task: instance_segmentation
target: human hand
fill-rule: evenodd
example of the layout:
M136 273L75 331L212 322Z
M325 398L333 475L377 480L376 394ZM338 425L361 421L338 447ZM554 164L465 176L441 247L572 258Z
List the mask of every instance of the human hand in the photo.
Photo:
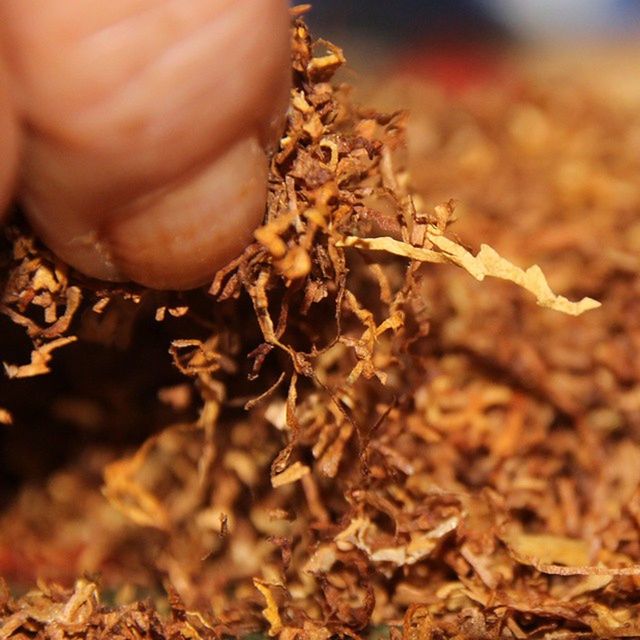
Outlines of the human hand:
M106 280L131 280L155 288L189 288L206 282L220 266L240 252L261 220L266 197L267 163L263 146L276 137L288 99L289 73L288 9L285 0L4 0L0 4L0 146L0 211L15 195L39 236L59 257L86 274Z

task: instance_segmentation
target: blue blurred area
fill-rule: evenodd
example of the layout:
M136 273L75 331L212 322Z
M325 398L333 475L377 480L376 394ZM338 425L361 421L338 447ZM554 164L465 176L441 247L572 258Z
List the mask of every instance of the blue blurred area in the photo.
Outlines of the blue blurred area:
M496 17L511 28L515 34L529 38L542 39L551 39L593 37L604 38L630 34L637 31L640 24L640 2L636 0L481 0Z
M309 21L316 32L331 34L338 33L356 37L371 36L395 42L408 42L421 41L434 34L459 36L482 33L496 33L500 30L497 22L484 4L474 0L317 0L309 16Z
M437 39L468 38L475 40L505 35L535 39L548 39L579 38L585 36L615 36L623 33L640 32L640 0L316 0L308 20L317 32L355 37L374 37L395 43L423 41L433 37Z

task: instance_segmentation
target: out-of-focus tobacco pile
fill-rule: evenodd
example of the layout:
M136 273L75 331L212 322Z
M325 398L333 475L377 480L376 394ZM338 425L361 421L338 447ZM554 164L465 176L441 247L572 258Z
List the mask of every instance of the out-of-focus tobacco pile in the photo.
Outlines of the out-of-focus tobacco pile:
M413 182L421 196L412 196L404 167L404 112L384 114L354 106L347 87L330 83L343 58L340 49L322 41L313 43L299 15L293 20L293 84L287 129L272 160L266 220L243 255L218 273L210 288L181 295L99 286L67 271L19 226L9 229L2 310L34 343L29 364L14 364L20 349L7 347L2 399L8 489L0 522L0 571L20 596L0 587L0 637L208 638L262 631L281 638L365 637L377 625L393 638L563 638L640 636L640 443L640 105L538 82L494 89L487 95L447 100L423 88L401 91L415 111L409 133ZM513 265L540 261L562 297L554 294L540 268ZM36 463L48 454L61 460L44 474ZM448 228L456 213L452 195L461 201L455 234ZM484 239L513 259L513 264L485 244Z

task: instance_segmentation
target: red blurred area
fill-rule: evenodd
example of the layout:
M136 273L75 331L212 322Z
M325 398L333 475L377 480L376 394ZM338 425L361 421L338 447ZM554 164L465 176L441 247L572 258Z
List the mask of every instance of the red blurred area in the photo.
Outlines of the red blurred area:
M421 47L415 47L399 57L392 70L395 75L407 76L437 85L449 94L458 95L474 89L488 88L497 84L503 85L509 84L514 80L515 72L509 65L502 48L486 44L447 41L435 45L431 43Z

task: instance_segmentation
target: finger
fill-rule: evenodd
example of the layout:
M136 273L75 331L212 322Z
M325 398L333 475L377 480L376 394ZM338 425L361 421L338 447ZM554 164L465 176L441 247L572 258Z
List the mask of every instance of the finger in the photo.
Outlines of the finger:
M148 251L147 278L140 264L133 275L128 270L142 255L132 242L117 243L119 250L111 252L108 238L123 220L137 219L166 225L171 213L165 208L189 198L188 189L195 188L192 201L202 199L204 182L214 184L212 176L224 173L222 161L238 140L260 138L284 109L288 92L288 15L284 0L115 0L107 4L97 0L70 4L64 0L5 0L0 11L13 78L19 89L19 99L28 124L20 193L26 208L47 243L73 265L97 277L134 278L154 286L168 286L169 280L155 281L153 275L167 271L161 262L170 256ZM243 208L231 213L212 192L209 206L198 205L213 234L247 238L264 205L263 168L253 160L239 167L235 180L247 190ZM203 282L219 267L229 243L211 244L211 255L196 254L198 266L176 263L173 268ZM175 210L172 228L178 237L192 237L189 232L180 233L179 225L189 226L188 217ZM183 250L169 255L194 260L187 244ZM101 239L92 249L87 238ZM180 192L172 199L170 189ZM256 151L245 152L254 159Z
M105 229L105 240L114 262L130 279L159 288L188 288L200 284L203 278L211 275L211 256L217 256L217 268L235 257L251 240L252 232L262 218L267 186L267 164L265 154L254 137L240 141L214 163L188 177L184 182L153 196L128 218L119 218ZM210 215L213 208L219 213L215 216Z
M4 215L13 190L16 170L18 142L18 133L16 120L9 89L9 85L5 71L0 64L0 148L2 156L0 163L0 218Z

